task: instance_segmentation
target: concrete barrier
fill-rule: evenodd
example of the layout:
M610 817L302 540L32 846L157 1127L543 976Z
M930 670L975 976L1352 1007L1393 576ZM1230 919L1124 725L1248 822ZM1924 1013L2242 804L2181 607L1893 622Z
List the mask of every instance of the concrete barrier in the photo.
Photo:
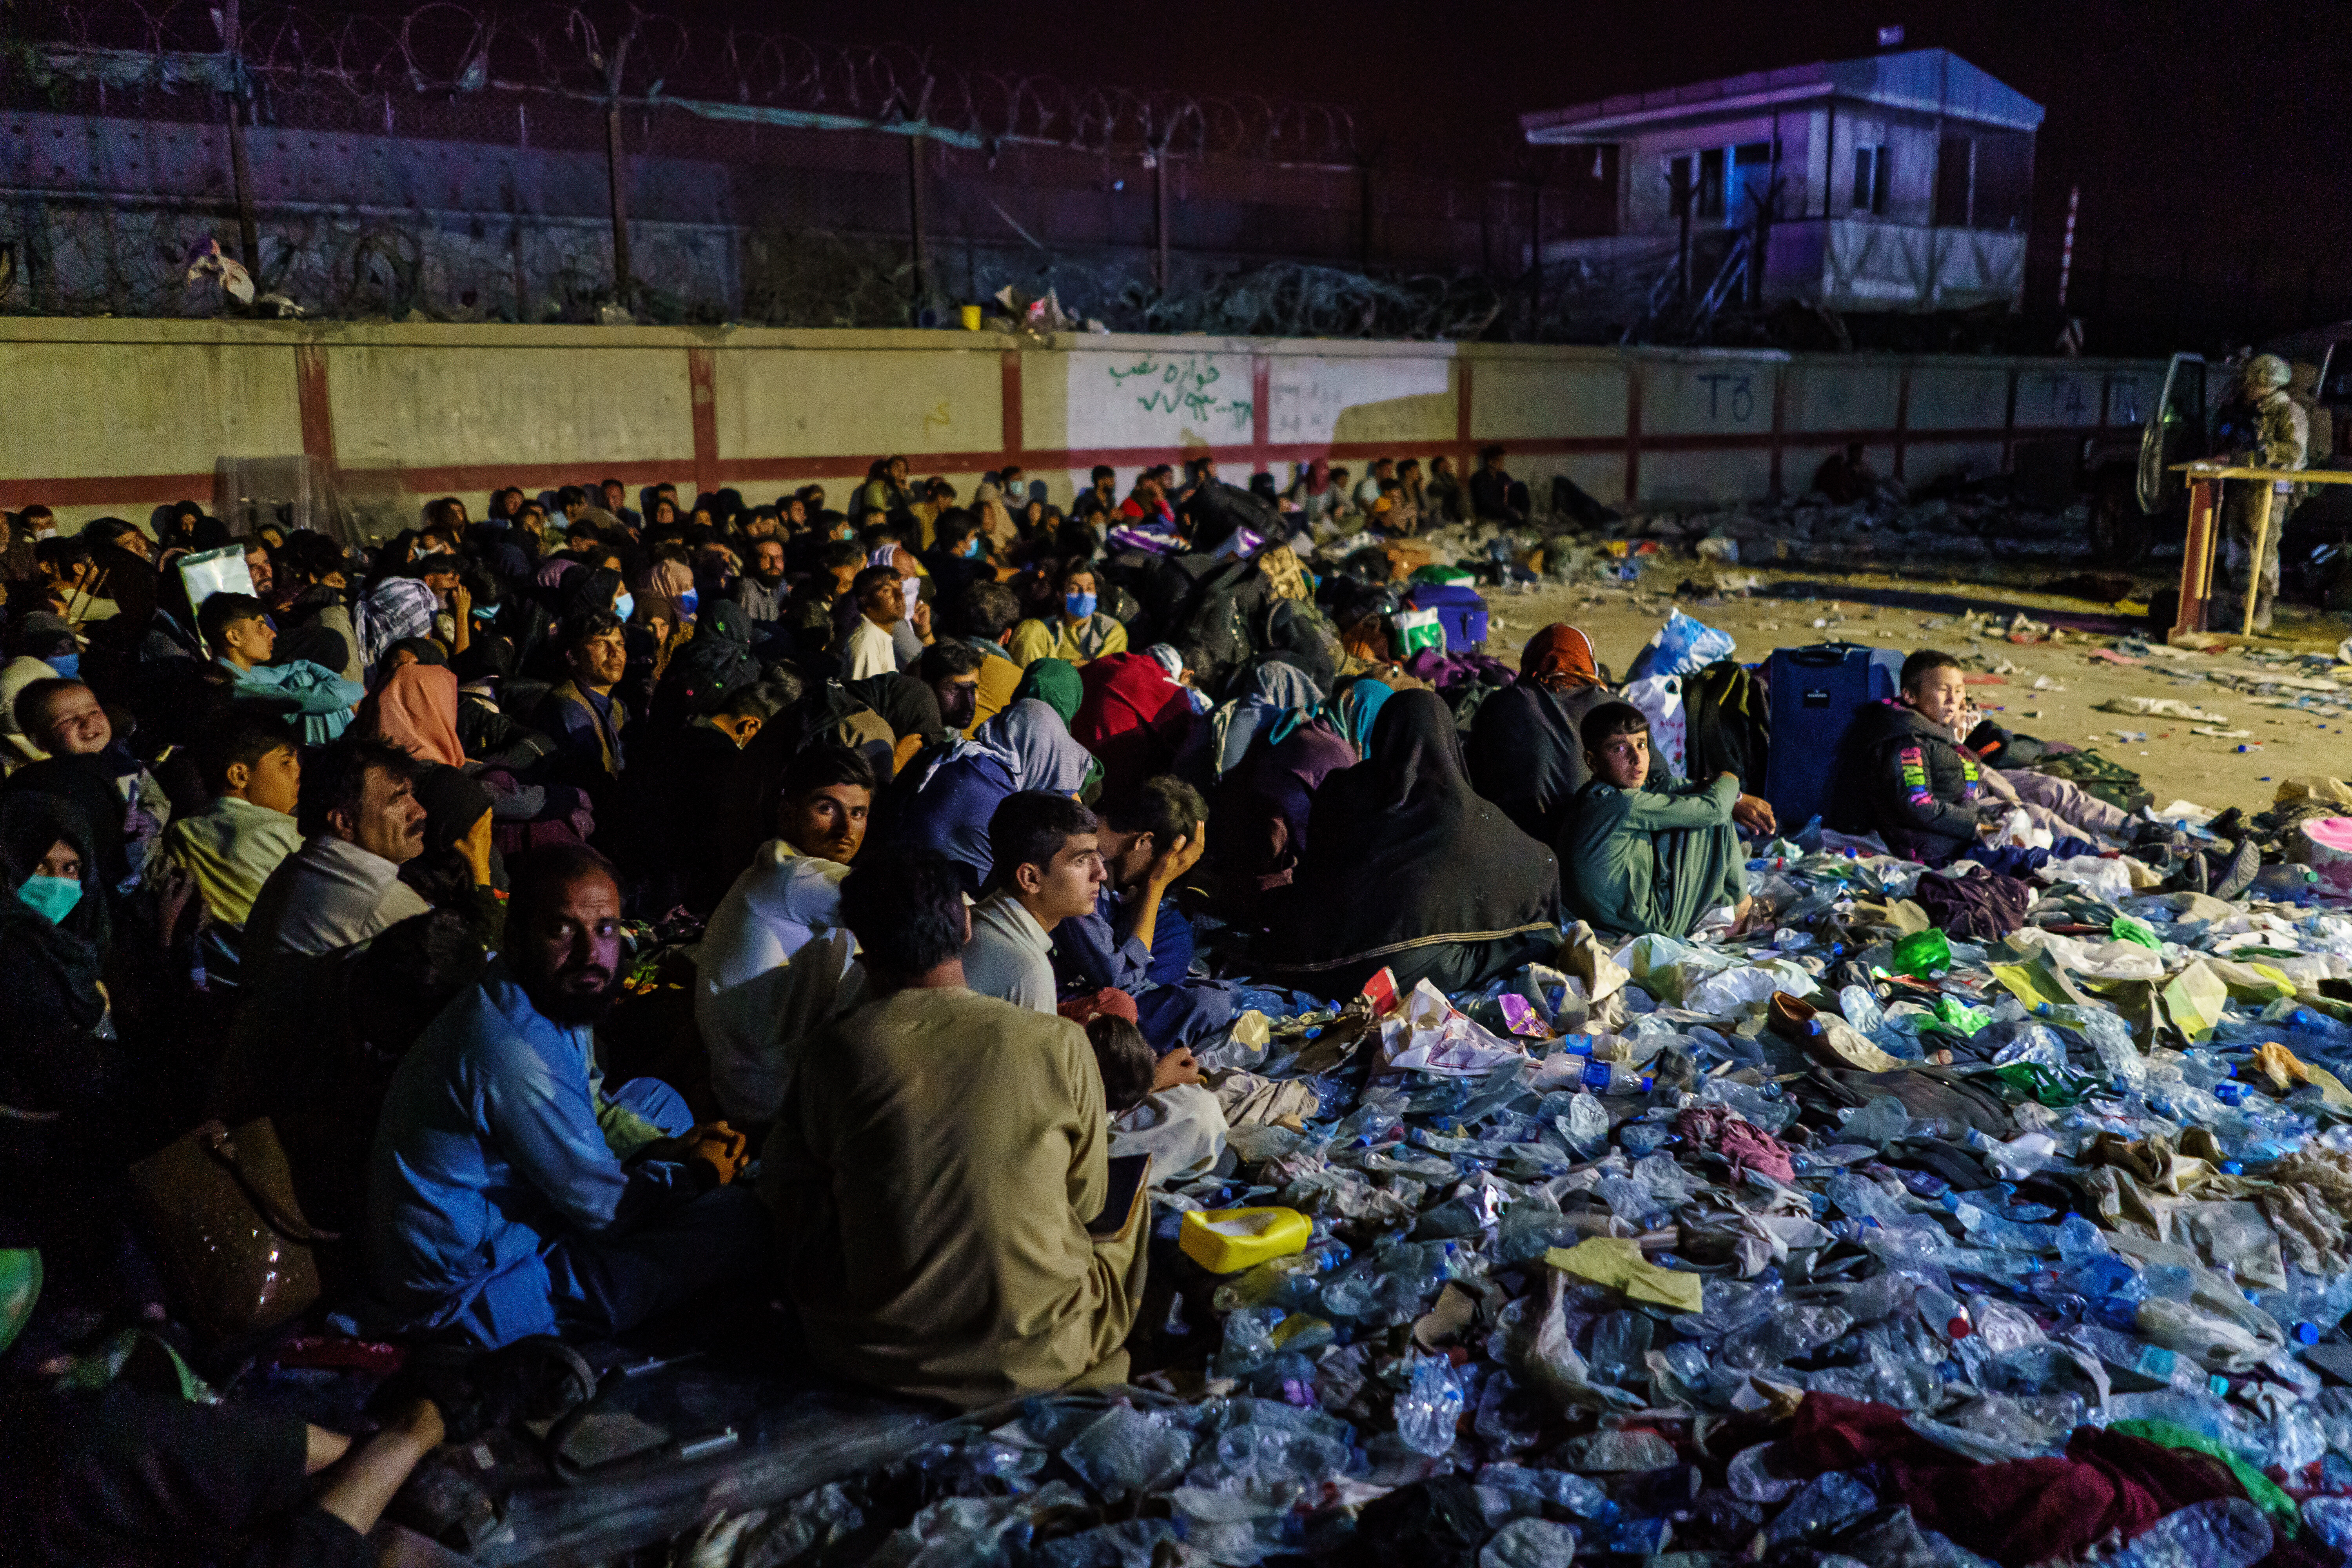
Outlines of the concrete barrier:
M1822 457L1859 440L1877 468L1911 482L2003 470L2021 440L2067 440L2138 423L2158 392L2163 367L2155 362L1783 354L1755 352L1087 335L1039 341L958 332L0 318L0 505L50 504L68 531L103 514L134 518L184 497L226 510L256 472L310 471L348 494L373 534L413 523L423 500L455 492L476 510L492 486L675 482L684 494L725 485L760 500L814 480L838 503L877 457L903 453L917 475L945 474L966 496L981 473L1017 460L1065 504L1098 463L1118 468L1122 490L1141 466L1207 453L1234 479L1326 455L1360 473L1376 456L1450 456L1466 475L1478 446L1499 442L1543 510L1556 473L1610 504L1699 506L1803 489Z

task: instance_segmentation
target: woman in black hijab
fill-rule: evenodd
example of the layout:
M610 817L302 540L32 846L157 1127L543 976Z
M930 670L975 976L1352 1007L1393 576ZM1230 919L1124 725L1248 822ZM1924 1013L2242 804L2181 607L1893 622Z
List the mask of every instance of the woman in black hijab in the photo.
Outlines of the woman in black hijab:
M1350 997L1384 965L1394 973L1401 993L1425 977L1449 992L1473 987L1551 952L1558 942L1559 877L1555 856L1472 789L1453 714L1433 690L1400 690L1382 706L1372 732L1370 760L1327 775L1313 803L1307 845L1292 885L1270 900L1269 967L1286 982L1321 995Z

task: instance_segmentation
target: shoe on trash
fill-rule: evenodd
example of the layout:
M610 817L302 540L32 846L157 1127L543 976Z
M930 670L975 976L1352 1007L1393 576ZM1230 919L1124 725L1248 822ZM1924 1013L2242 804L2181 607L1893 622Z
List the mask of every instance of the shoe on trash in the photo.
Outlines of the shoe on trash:
M2250 837L2241 842L2232 852L2217 852L2214 858L2216 864L2210 890L2212 897L2226 901L2242 898L2262 868L2261 846Z
M1843 1019L1785 992L1776 992L1769 1004L1769 1026L1774 1034L1827 1065L1844 1067L1874 1073L1904 1070L1908 1064L1886 1053Z

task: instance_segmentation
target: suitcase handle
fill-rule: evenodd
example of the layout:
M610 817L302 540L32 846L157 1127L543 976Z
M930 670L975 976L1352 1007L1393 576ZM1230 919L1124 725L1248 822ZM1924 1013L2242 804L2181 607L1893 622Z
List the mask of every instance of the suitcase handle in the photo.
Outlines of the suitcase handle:
M1826 668L1843 663L1852 652L1871 652L1869 646L1841 641L1811 646L1788 651L1791 663L1811 668Z

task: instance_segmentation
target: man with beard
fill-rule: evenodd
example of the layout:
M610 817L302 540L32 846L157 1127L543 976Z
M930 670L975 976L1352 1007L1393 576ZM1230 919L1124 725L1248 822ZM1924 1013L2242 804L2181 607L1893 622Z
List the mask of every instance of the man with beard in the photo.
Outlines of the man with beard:
M560 1331L605 1337L632 1326L715 1283L756 1272L764 1263L764 1214L754 1194L728 1186L745 1161L744 1139L722 1122L697 1128L680 1096L658 1080L636 1079L607 1095L594 1058L592 1027L615 1000L621 956L620 887L609 863L591 849L567 847L540 851L516 868L508 918L508 947L478 984L446 1007L404 1058L386 1096L370 1162L367 1258L372 1291L390 1321L370 1331L456 1331L489 1348Z
M754 542L750 563L736 589L737 600L751 621L763 624L775 622L782 616L790 594L785 584L786 550L783 542L772 536Z

